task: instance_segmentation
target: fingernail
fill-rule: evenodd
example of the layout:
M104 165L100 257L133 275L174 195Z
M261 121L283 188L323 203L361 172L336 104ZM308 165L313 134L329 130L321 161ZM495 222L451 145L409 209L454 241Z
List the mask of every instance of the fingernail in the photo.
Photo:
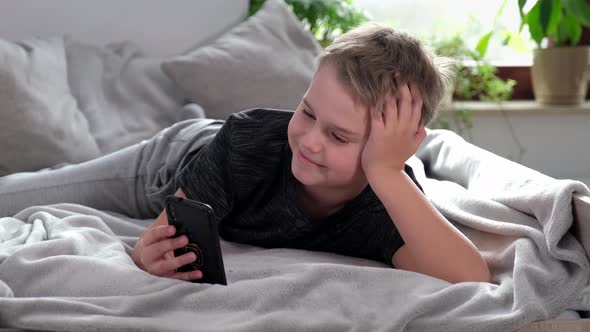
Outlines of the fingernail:
M173 226L169 226L168 229L168 233L170 234L174 234L175 232L175 227Z

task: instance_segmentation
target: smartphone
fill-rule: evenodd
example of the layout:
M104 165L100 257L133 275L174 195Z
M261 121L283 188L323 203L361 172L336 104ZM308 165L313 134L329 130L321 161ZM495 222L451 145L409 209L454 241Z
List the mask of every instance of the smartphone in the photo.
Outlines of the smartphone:
M195 261L178 269L181 272L189 272L197 269L201 271L203 275L202 279L194 280L192 282L218 284L227 285L225 272L220 245L217 223L214 217L214 211L210 206L204 203L176 196L168 196L166 200L166 211L168 218L168 224L176 226L176 233L174 237L185 235L189 238L189 242L185 247L174 250L175 256L179 256L189 252L194 252L198 258Z

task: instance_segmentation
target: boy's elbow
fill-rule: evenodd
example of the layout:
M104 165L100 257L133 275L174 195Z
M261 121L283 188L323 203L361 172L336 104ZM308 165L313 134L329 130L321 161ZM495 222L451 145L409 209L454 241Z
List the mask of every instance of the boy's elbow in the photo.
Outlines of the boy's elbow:
M473 269L469 271L454 281L450 281L453 283L466 282L480 282L491 283L491 274L486 264L484 266L478 269Z
M491 278L491 273L487 264L484 260L482 263L476 273L474 273L474 277L475 281L482 282L491 283L492 277Z
M470 263L464 265L465 268L458 278L461 279L455 282L480 282L491 283L491 273L488 266L486 262L481 255L477 255L477 259L472 260Z
M487 266L486 266L484 270L484 271L480 277L482 279L478 281L482 282L491 283L492 281L491 273L490 272Z

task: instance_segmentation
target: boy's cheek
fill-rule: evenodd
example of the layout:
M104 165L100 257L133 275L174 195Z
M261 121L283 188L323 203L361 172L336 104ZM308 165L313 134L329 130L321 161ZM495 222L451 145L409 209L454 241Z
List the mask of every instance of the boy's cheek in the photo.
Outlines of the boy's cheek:
M353 178L360 172L362 172L362 168L361 164L360 153L344 154L339 154L337 159L329 160L327 166L333 170L337 171L343 178Z

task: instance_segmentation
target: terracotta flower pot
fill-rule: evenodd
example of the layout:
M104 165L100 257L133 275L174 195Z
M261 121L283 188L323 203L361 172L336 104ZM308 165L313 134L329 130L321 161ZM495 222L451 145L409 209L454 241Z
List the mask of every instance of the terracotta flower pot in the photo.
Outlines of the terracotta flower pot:
M574 105L581 104L584 100L587 92L588 80L590 77L590 46L578 46L574 47L554 47L543 49L535 49L533 56L533 65L531 71L533 90L536 99L540 104L563 105Z

